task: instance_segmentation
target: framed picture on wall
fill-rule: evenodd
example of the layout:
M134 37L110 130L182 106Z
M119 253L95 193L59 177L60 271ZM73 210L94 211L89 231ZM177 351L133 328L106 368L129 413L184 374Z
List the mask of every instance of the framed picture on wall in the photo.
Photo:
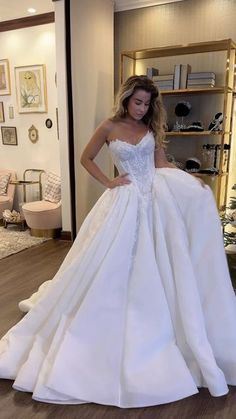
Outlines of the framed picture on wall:
M16 127L9 127L3 126L1 127L2 137L2 143L5 145L16 145L18 144L17 139L17 134Z
M0 95L9 95L11 94L10 75L9 67L9 63L8 59L3 59L1 60L0 61Z
M45 65L33 65L27 66L15 67L16 93L17 97L18 113L43 113L47 112L47 95L46 76L46 72Z
M4 114L4 107L3 102L0 102L0 123L4 122L5 121Z

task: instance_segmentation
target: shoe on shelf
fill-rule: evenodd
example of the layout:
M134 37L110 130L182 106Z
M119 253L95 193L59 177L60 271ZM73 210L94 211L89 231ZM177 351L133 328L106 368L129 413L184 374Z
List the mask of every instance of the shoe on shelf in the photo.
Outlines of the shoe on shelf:
M198 131L196 132L204 131L204 128L201 121L197 121L195 122L191 122L193 123L184 128L181 128L180 131L185 132Z
M214 117L213 119L209 125L208 130L213 131L219 131L221 128L220 127L223 121L223 114L220 112L218 112Z

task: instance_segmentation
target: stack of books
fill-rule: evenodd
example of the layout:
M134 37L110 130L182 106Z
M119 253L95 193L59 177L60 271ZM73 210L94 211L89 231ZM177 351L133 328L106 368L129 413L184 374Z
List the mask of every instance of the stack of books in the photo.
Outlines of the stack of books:
M188 76L187 87L192 89L194 88L196 89L214 87L215 85L215 80L216 76L214 72L194 72L196 73L192 73L188 74Z
M158 88L160 90L173 90L173 86L174 76L173 74L167 74L165 75L161 75L153 76L152 79L154 83Z

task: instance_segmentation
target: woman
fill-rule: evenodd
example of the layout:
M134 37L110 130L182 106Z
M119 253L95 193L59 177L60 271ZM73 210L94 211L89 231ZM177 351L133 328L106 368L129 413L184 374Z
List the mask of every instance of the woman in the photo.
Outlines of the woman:
M192 176L167 163L162 145L164 136L165 114L159 93L151 80L144 76L133 76L127 80L121 88L114 117L104 122L99 126L83 153L81 162L95 178L108 188L86 218L71 249L55 277L41 292L37 293L32 307L28 314L0 340L0 377L14 379L14 389L32 392L34 399L54 403L79 403L92 402L127 407L140 407L170 402L198 393L198 387L208 387L213 397L228 393L227 383L236 385L236 311L235 298L227 268L218 216L211 192ZM114 180L108 179L93 161L105 141L119 174Z

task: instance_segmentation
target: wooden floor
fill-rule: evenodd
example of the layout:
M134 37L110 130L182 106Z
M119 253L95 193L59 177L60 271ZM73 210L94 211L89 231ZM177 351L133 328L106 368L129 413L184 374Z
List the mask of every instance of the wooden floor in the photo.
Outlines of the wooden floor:
M12 382L8 380L0 380L0 419L74 419L198 419L236 419L236 387L231 387L228 395L218 398L211 397L206 389L201 389L199 394L174 403L153 407L134 409L122 409L94 404L76 405L56 405L37 402L33 401L28 393L17 392L11 388ZM0 335L2 335L22 317L17 306L17 302L29 296L44 281L51 278L57 270L70 247L68 242L50 240L40 245L11 256L0 261Z

